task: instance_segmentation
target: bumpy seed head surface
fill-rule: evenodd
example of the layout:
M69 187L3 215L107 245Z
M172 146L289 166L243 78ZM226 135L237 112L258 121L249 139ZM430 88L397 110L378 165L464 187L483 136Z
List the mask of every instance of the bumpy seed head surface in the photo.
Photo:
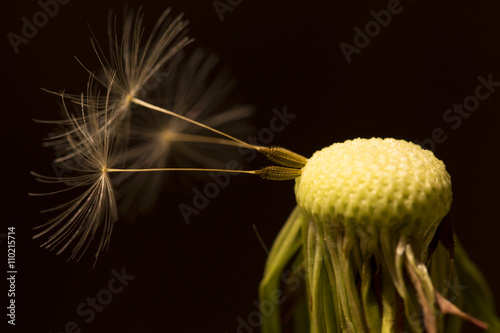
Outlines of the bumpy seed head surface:
M402 140L373 138L371 139L356 139L334 144L315 153L303 168L301 177L296 179L295 191L298 204L304 212L318 220L357 228L367 226L378 229L406 227L410 226L410 229L422 227L426 230L436 227L449 210L452 200L451 179L443 162L436 158L432 152L423 149L418 145Z

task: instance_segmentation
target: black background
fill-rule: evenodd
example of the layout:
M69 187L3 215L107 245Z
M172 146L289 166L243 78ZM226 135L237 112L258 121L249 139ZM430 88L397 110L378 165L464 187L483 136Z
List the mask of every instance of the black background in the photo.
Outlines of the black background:
M220 20L211 1L128 1L133 8L143 5L146 25L150 27L167 6L172 6L175 13L184 12L190 21L190 35L196 38L196 45L218 53L223 63L231 66L239 81L237 93L243 101L254 104L257 111L253 121L256 129L267 127L274 107L298 115L283 132L276 134L273 144L282 145L306 156L325 146L356 137L394 137L409 140L429 138L434 128L443 128L448 140L435 146L435 154L445 162L453 180L454 198L452 209L455 230L472 258L484 272L492 287L495 299L500 300L498 192L500 185L498 152L500 92L495 92L455 130L443 120L444 111L473 94L480 75L500 81L500 25L498 19L500 7L497 1L401 1L403 9L348 65L339 47L340 42L353 43L355 26L363 28L372 18L369 11L385 9L389 1L282 1L244 0ZM28 197L27 192L45 189L29 175L29 170L50 173L51 152L40 145L49 128L32 122L32 118L51 119L57 116L57 98L40 90L44 88L78 93L85 88L87 74L75 60L75 55L91 68L97 68L97 61L90 46L88 22L99 40L105 41L109 8L121 13L124 4L119 1L73 1L59 7L59 11L16 55L6 36L10 32L20 34L23 16L31 18L40 8L36 1L12 2L2 9L2 99L1 108L2 182L2 234L10 226L16 226L17 248L17 328L19 332L63 332L67 321L75 321L84 332L237 332L239 316L246 319L256 309L257 289L266 256L252 229L253 223L269 247L294 205L293 182L269 182L252 177L238 176L187 226L176 206L192 197L190 193L164 197L155 214L132 225L118 223L109 250L103 254L93 270L91 258L76 263L39 248L40 242L31 240L32 228L46 219L38 211L46 207L46 201ZM75 312L77 305L107 286L113 268L119 271L123 268L136 278L88 325ZM2 253L6 253L2 238Z

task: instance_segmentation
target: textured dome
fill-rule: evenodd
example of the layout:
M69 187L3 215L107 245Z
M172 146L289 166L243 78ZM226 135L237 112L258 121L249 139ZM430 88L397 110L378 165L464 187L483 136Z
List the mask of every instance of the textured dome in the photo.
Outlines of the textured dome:
M418 145L402 140L373 138L371 139L356 139L334 144L315 153L303 168L301 177L296 179L295 191L298 204L304 212L318 220L357 228L367 226L374 229L409 227L414 230L423 227L420 231L427 233L436 227L449 210L452 199L451 180L443 162L436 158L432 152L423 149Z

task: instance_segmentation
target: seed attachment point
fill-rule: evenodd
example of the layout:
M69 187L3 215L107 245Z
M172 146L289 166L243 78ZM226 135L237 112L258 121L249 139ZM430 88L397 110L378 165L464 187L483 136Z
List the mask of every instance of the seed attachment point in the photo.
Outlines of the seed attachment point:
M295 179L301 175L302 171L301 169L290 168L286 167L276 166L268 166L261 169L262 170L255 171L255 173L265 179L269 180L282 181Z
M307 162L307 158L301 155L282 147L276 146L269 147L259 147L259 151L266 156L269 160L284 166L287 167L300 169L305 166Z

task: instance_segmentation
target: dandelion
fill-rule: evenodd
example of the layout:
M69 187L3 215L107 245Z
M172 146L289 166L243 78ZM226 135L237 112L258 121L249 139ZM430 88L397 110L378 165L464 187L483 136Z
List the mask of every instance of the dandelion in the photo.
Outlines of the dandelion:
M215 63L214 59L195 52L186 66L180 65L178 52L192 40L184 36L186 23L181 17L169 19L170 8L163 14L143 45L142 14L127 16L123 28L124 35L120 40L116 29L110 29L111 58L107 60L97 43L93 44L102 66L103 79L92 73L85 95L73 96L62 93L65 119L56 123L63 129L48 142L61 154L54 162L73 175L61 178L33 174L42 182L63 184L68 188L48 194L80 191L76 198L49 211L63 210L43 226L35 238L49 236L43 246L61 253L72 246L70 258L80 258L97 238L96 258L108 246L114 224L119 216L114 186L121 182L120 204L127 210L137 203L139 211L149 207L147 201L159 192L163 175L169 173L222 171L256 175L269 180L294 180L297 205L275 241L268 258L259 291L262 309L269 309L269 301L275 306L282 282L292 295L303 293L290 308L298 329L314 332L446 332L460 327L462 319L468 320L480 327L500 331L500 321L495 313L487 283L457 242L456 271L442 269L453 256L454 237L447 221L452 199L451 179L443 163L430 152L403 140L373 138L352 140L335 144L317 152L309 159L282 147L267 147L252 145L223 130L222 125L239 120L248 113L248 108L235 108L218 113L231 85L224 75L208 80ZM194 144L249 148L263 154L274 164L255 170L229 170L201 167L196 164L217 164L209 158L190 151ZM453 277L469 284L471 289L464 292L462 306L472 314L464 313L440 291L444 281L450 282ZM262 332L282 332L281 311L263 313ZM168 159L179 144L185 156L190 156L194 166L172 166ZM304 288L290 287L287 280L281 281L284 270L292 262L295 276L303 275ZM166 69L165 84L158 85L163 97L155 100L156 92L149 91L147 84L156 73ZM67 97L81 107L76 114L71 114L64 103ZM105 88L105 96L92 88L96 80ZM449 258L438 241L450 251ZM141 187L148 195L139 195ZM446 313L455 316L446 320Z

